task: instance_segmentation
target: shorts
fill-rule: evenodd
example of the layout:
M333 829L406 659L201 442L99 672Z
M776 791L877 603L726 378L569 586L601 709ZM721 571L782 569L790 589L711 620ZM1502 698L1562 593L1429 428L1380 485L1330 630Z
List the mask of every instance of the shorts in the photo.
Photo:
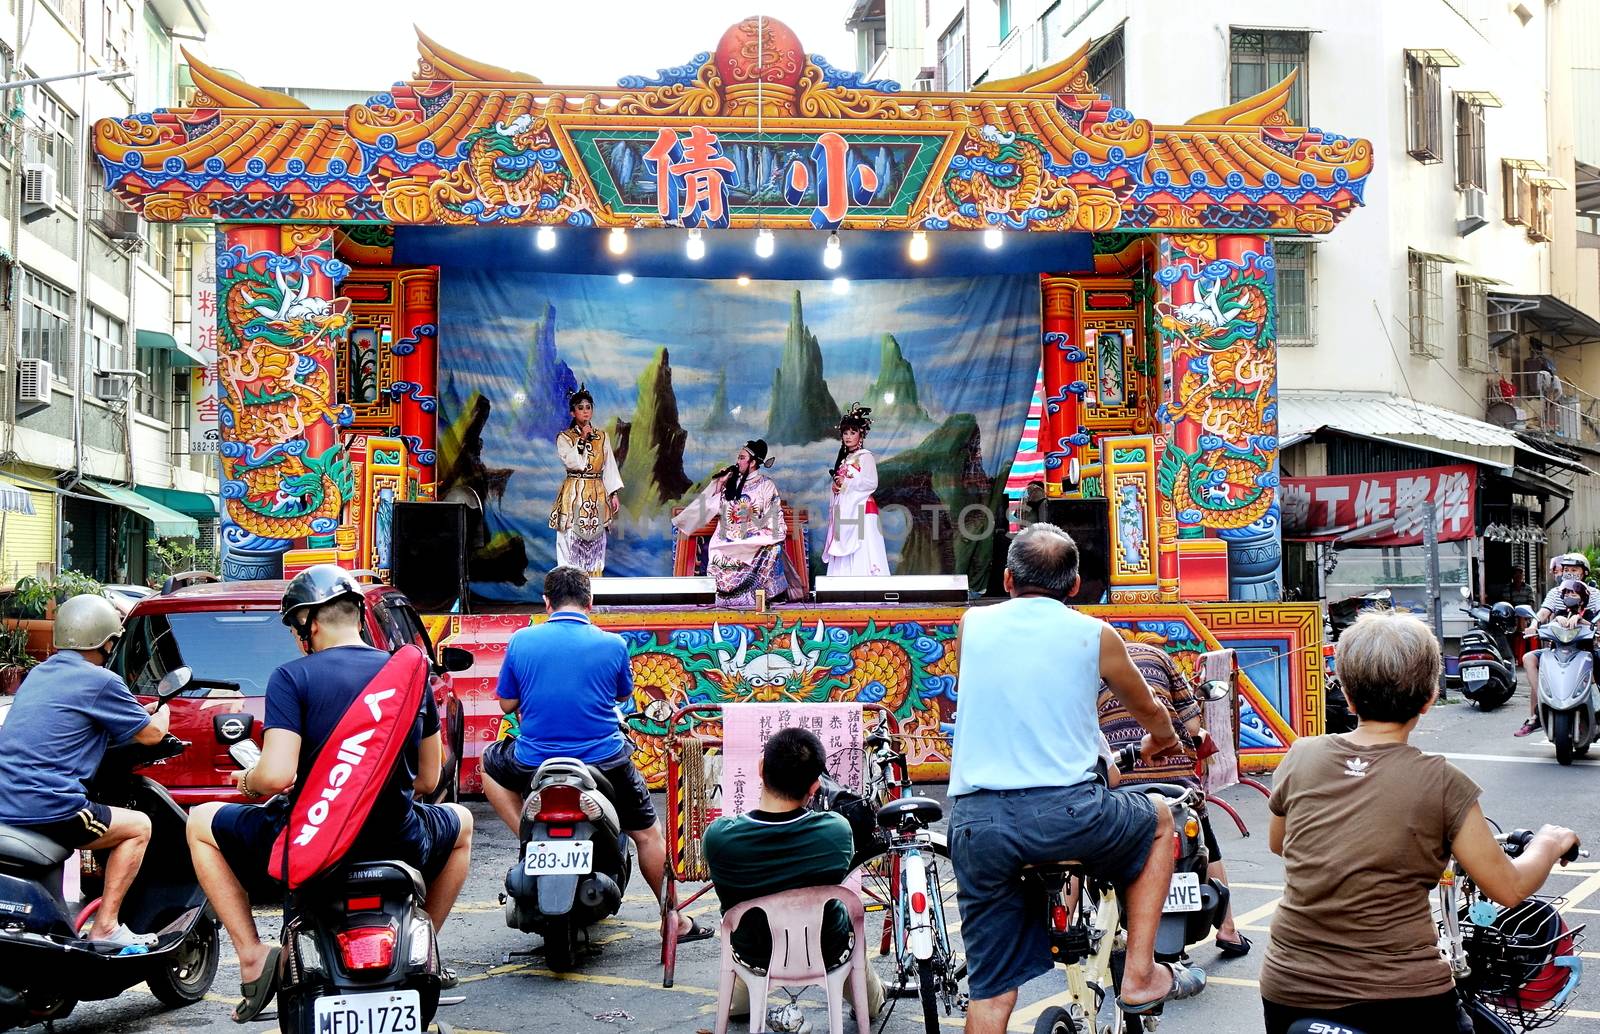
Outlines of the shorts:
M228 865L255 904L282 903L285 886L268 874L268 862L274 842L287 824L289 809L288 798L279 797L265 805L229 804L219 808L212 821L212 836ZM399 860L418 869L427 885L432 883L446 865L460 832L460 817L448 806L413 803L411 811L399 829L375 830L372 840L383 845L374 849L358 840L348 854L349 861Z
M957 881L963 940L968 959L970 996L974 999L993 999L1052 969L1044 904L1036 895L1024 893L1018 879L1024 865L1077 858L1088 873L1122 886L1134 880L1143 869L1154 840L1157 823L1155 807L1145 794L1134 791L1111 792L1095 781L1064 788L1038 788L1009 791L979 791L957 797L953 804L948 838Z
M66 818L33 825L9 823L14 826L45 837L65 848L75 850L83 848L99 840L107 834L112 821L111 809L106 805L89 800L83 809Z
M608 767L595 766L611 785L613 802L622 830L629 832L643 831L655 826L657 819L648 787L629 757L618 764ZM481 755L482 768L497 784L525 798L529 793L536 770L517 761L514 754L515 740L507 737L490 744Z

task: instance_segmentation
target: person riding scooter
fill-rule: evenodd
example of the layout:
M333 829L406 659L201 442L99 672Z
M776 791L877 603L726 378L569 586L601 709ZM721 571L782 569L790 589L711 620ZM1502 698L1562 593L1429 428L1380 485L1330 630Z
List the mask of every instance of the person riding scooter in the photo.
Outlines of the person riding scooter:
M1537 637L1539 627L1548 622L1561 606L1561 595L1567 582L1574 581L1586 591L1587 601L1582 607L1570 611L1560 619L1566 627L1572 627L1581 617L1580 611L1600 613L1600 590L1586 583L1590 568L1587 558L1583 554L1574 552L1558 556L1552 564L1557 576L1557 583L1546 596L1535 618L1525 631L1525 638L1532 639ZM1523 666L1529 682L1529 715L1513 734L1518 737L1525 737L1541 727L1537 715L1539 659L1543 649L1528 649L1523 656Z
M281 948L263 945L250 910L251 896L265 903L281 903L284 890L268 874L269 853L288 820L294 791L302 786L344 714L389 660L389 655L362 642L364 599L362 588L350 573L332 564L309 567L290 582L281 602L282 621L295 631L307 656L280 665L266 685L263 749L258 763L238 775L239 792L250 798L287 794L265 806L211 803L195 807L188 823L189 842L199 880L238 952L242 998L233 1019L244 1023L260 1014L274 991ZM414 801L413 791L430 792L437 784L441 767L440 725L432 694L423 692L422 705L393 774L368 813L363 832L345 856L354 859L395 858L419 869L429 889L425 907L436 929L442 926L466 877L470 863L472 814L459 805L429 805Z
M54 655L27 674L0 732L0 822L38 833L68 849L109 850L101 902L88 938L124 946L154 943L155 936L134 933L119 921L119 909L141 866L152 828L148 815L87 799L86 787L110 745L130 741L148 745L160 742L168 730L167 710L141 706L123 679L104 667L113 645L122 633L121 619L112 604L101 595L85 594L70 598L57 609L53 631Z

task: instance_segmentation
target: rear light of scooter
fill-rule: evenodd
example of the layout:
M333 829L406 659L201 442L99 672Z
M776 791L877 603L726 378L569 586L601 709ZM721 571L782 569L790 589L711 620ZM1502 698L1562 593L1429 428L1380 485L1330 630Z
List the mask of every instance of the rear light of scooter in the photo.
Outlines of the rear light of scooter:
M546 823L570 823L599 818L602 812L599 802L590 795L573 786L557 784L545 787L533 794L530 804L537 820Z
M1173 834L1173 859L1176 861L1182 858L1183 851L1183 845L1184 841L1182 835L1176 831Z
M546 826L546 834L553 838L567 839L574 837L574 828L569 826L552 826Z
M1067 908L1062 904L1058 902L1051 906L1050 918L1052 930L1057 933L1064 933L1068 928L1069 917Z
M382 904L382 898L377 896L353 898L346 900L346 912L350 913L381 910Z
M392 963L397 940L396 930L388 925L379 927L360 927L339 932L336 937L344 963L351 970L387 969Z
M1192 839L1198 836L1200 832L1200 825L1198 821L1195 817L1191 816L1185 822L1183 828L1184 836Z

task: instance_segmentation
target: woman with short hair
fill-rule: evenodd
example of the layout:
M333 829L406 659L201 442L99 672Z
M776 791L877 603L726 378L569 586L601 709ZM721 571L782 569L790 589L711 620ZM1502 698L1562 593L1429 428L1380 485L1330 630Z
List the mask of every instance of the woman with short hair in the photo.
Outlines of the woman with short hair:
M1511 907L1539 889L1557 860L1578 841L1572 830L1546 825L1515 861L1505 856L1478 803L1480 787L1447 760L1409 745L1408 737L1435 700L1442 658L1431 630L1415 617L1397 612L1366 612L1340 637L1336 661L1343 689L1359 724L1351 733L1301 738L1290 749L1274 777L1270 847L1285 860L1285 893L1275 915L1260 978L1267 1034L1284 1034L1296 1020L1312 1018L1347 1024L1369 1034L1472 1033L1472 1023L1458 1006L1451 970L1441 955L1429 895L1453 855L1488 898Z

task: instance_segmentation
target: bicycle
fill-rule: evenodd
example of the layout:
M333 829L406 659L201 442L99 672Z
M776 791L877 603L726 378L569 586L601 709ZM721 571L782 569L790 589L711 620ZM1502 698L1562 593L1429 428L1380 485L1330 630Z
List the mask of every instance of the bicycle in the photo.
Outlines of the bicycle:
M875 729L865 740L869 769L865 796L853 794L825 776L821 805L849 819L856 838L856 856L852 876L859 879L866 912L885 914L884 934L878 950L894 959L894 980L887 983L890 995L909 997L914 991L920 999L927 1034L938 1034L941 1008L945 1016L966 1008L966 996L958 984L965 974L965 959L952 942L949 915L955 908L955 878L945 834L931 828L944 814L937 801L910 793L912 787L905 753L897 749L890 734Z

